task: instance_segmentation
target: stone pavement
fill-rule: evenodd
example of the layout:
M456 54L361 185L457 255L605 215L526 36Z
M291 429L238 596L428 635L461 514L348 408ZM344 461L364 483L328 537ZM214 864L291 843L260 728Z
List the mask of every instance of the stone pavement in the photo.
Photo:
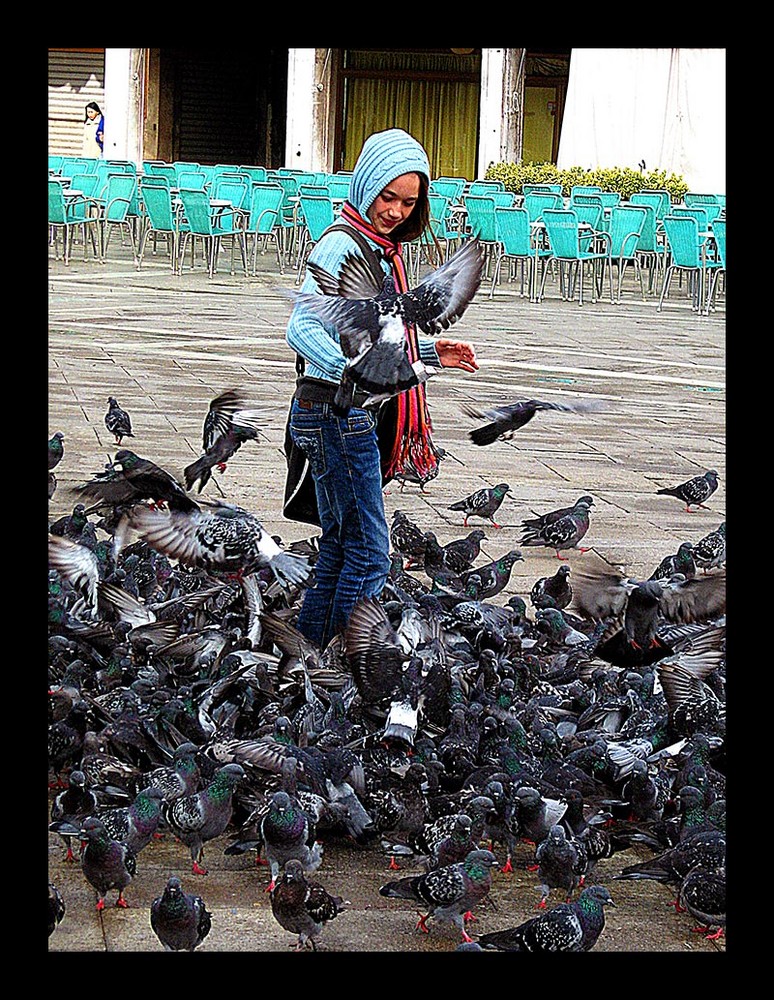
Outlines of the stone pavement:
M387 517L398 507L445 542L464 533L462 517L448 505L482 487L506 481L512 488L498 514L499 530L487 525L482 561L519 547L521 519L572 502L586 492L595 499L585 543L635 576L647 575L684 540L696 541L726 518L725 297L711 316L697 317L676 280L662 313L652 295L644 303L630 275L621 304L564 302L550 279L543 303L532 303L518 296L518 282L499 286L490 300L488 281L451 334L474 343L481 368L475 375L443 370L427 384L436 443L448 451L438 477L424 488L393 484L384 492ZM273 250L259 257L258 276L229 275L227 251L214 278L209 280L202 261L175 277L164 255L147 256L139 273L115 234L104 263L83 259L80 247L67 267L49 251L48 432L63 431L66 455L56 471L58 488L48 507L50 520L70 512L78 498L71 488L100 471L117 450L102 421L112 394L132 416L135 437L124 444L182 478L182 468L200 454L202 425L211 398L227 387L241 386L267 410L261 441L243 446L223 475L214 475L204 494L247 507L286 542L311 536L312 528L282 518L284 423L294 380L293 357L283 338L295 272L279 273ZM49 863L73 893L65 920L49 941L50 951L159 951L144 912L114 910L97 917L80 872L63 872L58 839L49 839ZM197 892L215 891L214 871L249 870L253 898L246 904L230 882L223 883L220 905L229 909L227 926L216 929L201 950L273 950L290 943L271 918L253 862L223 857L215 842L207 853L213 873ZM375 895L357 910L365 923L363 947L353 944L345 915L323 932L330 950L451 950L456 939L411 934L413 909ZM616 882L614 896L652 900L668 933L654 937L630 926L622 909L607 914L614 932L596 950L722 950L726 947L687 932L689 919L664 916L667 888ZM543 412L511 439L478 449L467 436L477 422L461 413L462 402L483 407L526 397L554 400L596 400L601 410L583 415ZM719 488L704 509L688 514L678 500L655 493L713 467L719 474ZM501 600L516 592L527 599L533 582L559 565L552 550L525 548ZM165 881L163 860L140 905L146 907ZM190 892L193 880L184 853L176 852L177 870ZM340 874L345 853L329 856ZM584 559L580 552L570 552L570 567Z

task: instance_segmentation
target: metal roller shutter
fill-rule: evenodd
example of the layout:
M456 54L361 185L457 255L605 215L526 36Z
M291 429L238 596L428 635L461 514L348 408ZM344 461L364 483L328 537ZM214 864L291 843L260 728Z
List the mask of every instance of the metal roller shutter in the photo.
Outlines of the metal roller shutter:
M105 49L78 50L74 49L48 49L48 152L57 155L81 155L85 104L95 100L104 113L106 109L104 102L104 83Z

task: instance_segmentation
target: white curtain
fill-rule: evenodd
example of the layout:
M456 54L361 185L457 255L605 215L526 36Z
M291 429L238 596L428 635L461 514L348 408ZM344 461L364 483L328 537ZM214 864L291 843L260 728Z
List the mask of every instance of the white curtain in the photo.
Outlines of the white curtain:
M582 49L573 48L557 164L561 170L576 166L591 168L637 167L644 161L646 170L663 170L683 176L693 192L725 193L725 131L726 49Z

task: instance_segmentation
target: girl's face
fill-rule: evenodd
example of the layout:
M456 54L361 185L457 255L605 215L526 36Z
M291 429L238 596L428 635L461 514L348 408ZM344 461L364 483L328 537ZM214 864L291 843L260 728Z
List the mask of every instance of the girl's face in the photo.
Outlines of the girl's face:
M92 108L87 108L86 113L89 119L94 120L98 116L98 112Z
M420 179L417 173L408 173L398 177L383 189L367 212L368 217L378 234L387 237L395 228L406 220L413 210L417 202L420 189Z

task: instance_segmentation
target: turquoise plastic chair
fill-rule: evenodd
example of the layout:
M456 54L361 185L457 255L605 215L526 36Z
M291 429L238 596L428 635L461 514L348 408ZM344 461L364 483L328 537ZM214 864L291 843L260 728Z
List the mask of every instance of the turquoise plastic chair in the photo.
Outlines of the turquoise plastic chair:
M716 255L719 265L712 270L707 298L707 312L714 308L716 299L718 285L721 277L725 280L726 270L726 219L715 219L712 225L713 240L716 248Z
M334 173L329 175L327 183L329 188L330 194L333 199L341 199L346 200L349 195L351 180L351 174Z
M230 273L235 275L234 260L234 248L238 245L240 249L244 274L247 275L247 258L245 230L234 224L234 216L238 213L237 209L211 206L209 193L202 190L180 188L177 194L181 202L185 226L180 242L179 254L181 274L186 250L190 240L191 252L191 271L195 265L195 248L198 240L201 244L209 276L213 277L217 269L218 258L223 238L228 237L231 242L231 262Z
M423 235L423 239L427 246L436 241L444 245L446 257L450 255L460 242L461 238L461 233L455 222L455 217L452 211L452 199L448 196L439 194L431 190L427 193L430 212L429 232Z
M525 268L528 275L528 293L530 300L534 300L537 283L537 266L540 261L544 262L550 255L550 251L533 242L529 217L526 208L495 206L495 218L498 236L498 245L494 253L494 259L489 297L493 298L495 288L500 282L503 263L507 263L509 267L508 282L514 281L516 268L520 269L520 288L519 295L523 297L525 293Z
M143 225L137 258L137 270L141 268L149 238L153 240L153 253L155 256L158 238L162 237L165 241L173 274L179 273L178 254L182 224L167 177L149 175L140 179L140 193L143 210Z
M700 314L705 313L705 294L708 288L707 280L709 272L720 266L719 260L708 253L708 241L700 235L699 221L691 214L671 214L664 217L663 222L670 256L664 275L658 310L662 311L664 300L668 297L671 280L675 272L687 276L692 310Z
M60 155L48 154L48 167L49 173L59 174L64 160L64 156Z
M111 236L115 229L128 232L130 240L133 259L136 265L137 257L137 245L135 229L135 223L139 219L138 182L135 175L121 172L108 174L106 187L104 191L101 219L102 256L105 260Z
M538 223L542 221L542 214L545 209L560 209L564 207L564 200L560 192L551 192L539 190L540 191L530 191L524 195L522 207L526 209L530 219L530 223Z
M612 267L617 266L617 293L613 302L621 303L623 279L627 265L631 265L639 282L642 300L646 301L640 261L637 255L641 233L649 211L646 207L620 206L611 207L609 229L610 242L609 249L609 261L612 282Z
M447 197L452 204L460 203L467 181L465 177L453 177L441 176L432 181L429 189L430 193L438 194Z
M598 185L573 185L570 190L570 204L572 205L573 200L577 195L594 194L602 194L602 187Z
M252 181L259 182L266 182L267 178L267 169L265 166L255 165L240 165L239 169L243 174L248 176Z
M310 253L325 231L334 223L335 213L332 199L327 195L301 193L299 205L303 218L303 225L300 231L297 258L297 264L296 285L300 282L303 269ZM302 185L299 191L316 186Z
M522 194L525 195L529 194L535 191L539 191L563 195L563 186L559 183L526 183L522 185Z
M177 180L177 172L172 164L164 162L154 162L147 165L151 169L145 172L149 172L156 176L161 176L166 177L169 182L170 187L174 189L178 187Z
M604 248L595 249L596 244L589 242L588 230L581 227L581 222L575 209L545 209L542 216L551 253L546 262L555 261L559 266L560 292L563 299L573 300L577 286L579 306L584 304L584 271L591 270L591 301L595 303L601 291L605 265L609 259L609 235L605 233L594 234L604 244ZM538 300L542 300L548 267L545 267ZM610 278L610 292L612 301L612 278Z
M664 216L670 213L672 207L671 196L668 191L661 189L643 189L637 193L637 199L645 199L637 203L644 204L652 204L655 210L657 222L660 222ZM634 196L628 200L631 202Z
M54 246L54 257L58 259L58 239L61 234L62 241L62 258L65 264L69 265L72 252L74 233L77 229L81 230L84 252L84 260L87 260L87 232L90 235L94 256L100 258L96 237L99 225L99 219L91 213L91 202L83 195L66 196L67 189L60 179L50 176L48 184L48 213L49 243Z
M223 174L216 177L210 188L210 199L226 201L230 203L231 207L237 209L246 216L249 209L250 185L247 180L240 174ZM237 214L231 217L233 222L238 223L240 218Z
M467 238L477 236L485 253L484 277L488 277L490 272L491 258L497 250L499 243L495 214L496 202L492 196L467 194L463 199L466 211L466 230Z
M720 196L713 194L704 194L696 192L686 192L683 198L684 205L688 208L701 207L705 209L707 213L707 218L710 223L721 214L725 206L721 200Z
M279 270L284 273L285 265L284 242L284 230L280 222L280 214L284 196L283 188L279 184L254 182L251 191L250 211L245 231L247 235L252 236L252 275L256 274L258 250L265 254L269 240L274 242Z
M484 195L489 194L495 191L505 191L504 181L500 180L488 180L482 179L471 181L465 192L466 195Z

